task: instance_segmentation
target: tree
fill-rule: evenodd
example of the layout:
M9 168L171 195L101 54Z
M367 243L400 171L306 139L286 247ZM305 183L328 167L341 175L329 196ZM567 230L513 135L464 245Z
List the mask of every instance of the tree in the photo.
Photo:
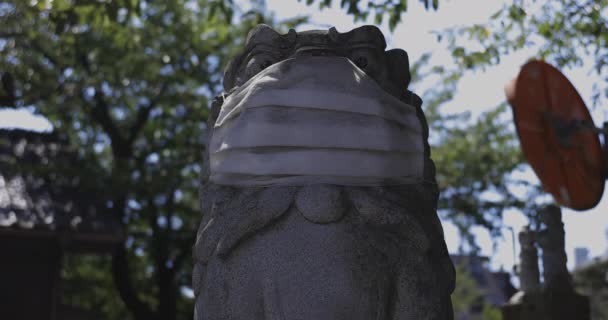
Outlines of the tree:
M437 169L437 181L440 192L438 211L443 219L455 225L461 237L460 251L474 253L478 251L475 235L471 232L473 226L481 226L488 230L493 238L499 237L503 226L502 217L504 212L511 209L520 210L528 216L534 213L538 205L535 201L539 192L539 186L524 180L516 179L512 174L524 167L523 156L520 149L506 103L490 108L474 120L467 111L447 114L442 109L453 97L457 89L457 85L463 74L462 70L445 66L429 66L431 55L426 53L412 65L412 85L428 77L438 79L426 86L431 89L424 90L413 87L414 91L422 92L423 105L430 129L431 154ZM512 191L514 186L525 186L529 191L523 198ZM459 110L466 110L468 106L459 106Z
M444 73L449 74L456 72L463 74L470 71L482 70L499 64L504 56L526 49L531 53L530 58L540 58L562 69L573 68L587 68L591 77L596 80L591 98L594 106L599 105L608 95L608 35L607 31L608 1L585 1L562 0L547 2L517 2L506 4L492 16L487 23L465 26L448 30L437 31L438 41L445 41L452 54L454 65L453 69ZM524 212L534 221L536 217L536 209L539 204L540 186L529 185L531 192L530 199L525 201Z
M121 222L127 235L125 243L116 249L112 258L67 256L63 276L65 280L64 300L92 310L103 300L105 316L124 319L128 311L134 319L167 319L186 318L193 308L183 293L190 286L191 248L201 215L198 204L198 177L201 167L208 102L221 88L222 68L239 47L248 31L257 23L273 23L273 19L257 11L243 12L230 2L211 0L180 0L162 1L128 0L90 1L83 0L18 1L0 4L0 69L2 73L1 103L3 107L24 107L47 118L55 131L69 137L69 142L95 169L98 175L74 174L95 185L104 205L99 209ZM110 279L119 293L95 293L100 288L110 288ZM279 25L283 30L304 20L297 18ZM77 286L97 283L97 287Z
M559 0L550 2L536 1L506 3L500 10L493 14L487 23L470 25L446 30L437 30L438 41L447 41L459 71L478 69L500 63L501 57L525 48L537 47L539 51L533 56L545 59L561 67L581 67L587 58L593 60L592 70L605 84L608 79L608 27L607 20L608 0ZM370 1L352 0L340 0L340 6L356 19L364 20L373 12L377 24L388 16L390 29L394 29L401 21L408 8L408 0L374 0ZM603 96L608 96L607 86L597 83L593 97L596 102ZM307 4L318 3L321 9L335 4L333 0L306 0ZM439 5L439 0L420 0L428 10L430 6L437 11ZM477 44L464 44L473 39Z
M496 238L501 232L503 211L510 209L522 209L528 212L533 210L534 205L514 195L509 188L514 185L525 185L532 190L530 197L534 197L537 186L513 178L512 173L522 167L523 159L506 105L502 104L483 113L476 119L472 119L470 113L465 111L448 114L442 111L442 107L453 98L458 82L463 75L461 71L442 66L428 66L432 55L426 54L412 65L412 81L414 85L428 77L438 79L427 86L431 89L422 90L423 106L429 124L431 151L437 170L437 181L440 192L438 208L442 218L454 224L462 238L461 249L468 245L469 250L474 252L478 249L474 236L470 231L473 226L483 226ZM460 106L459 109L466 110L468 106Z
M533 57L541 58L561 68L576 68L585 67L586 60L591 61L590 72L596 75L598 80L594 87L593 101L597 105L602 98L608 97L608 87L605 82L608 78L608 26L607 21L608 1L604 0L594 1L560 0L549 2L533 2L506 4L492 16L488 23L466 26L450 30L439 31L438 36L446 39L456 63L464 70L470 70L488 67L500 63L502 57L522 49L535 48ZM463 44L466 39L472 39L480 45L469 48Z
M0 4L0 105L4 107L26 107L50 120L54 129L69 136L71 144L88 160L98 175L92 177L106 206L101 208L121 221L129 237L110 260L102 257L67 257L64 278L68 280L65 300L93 309L100 305L93 301L101 296L108 318L124 318L128 312L136 319L171 319L184 317L192 309L182 292L190 285L190 250L200 214L197 203L197 186L209 99L221 90L221 71L227 60L240 46L247 31L258 22L274 23L262 12L240 12L232 1L208 0L175 0L167 1L121 0L93 1L87 0L24 1L15 0ZM502 211L511 207L528 209L531 202L514 197L506 186L512 183L510 173L523 162L503 105L474 120L466 114L445 115L440 107L452 97L458 80L464 72L497 64L505 54L540 43L540 54L560 66L579 66L585 53L594 60L594 72L606 81L607 60L606 1L559 1L533 3L538 9L532 11L520 4L505 5L488 23L438 32L438 37L448 44L455 62L453 67L432 67L423 59L413 66L413 78L433 74L441 75L439 84L423 94L432 134L433 156L438 166L438 182L442 192L438 208L444 217L456 223L463 234L468 236L471 225L482 225L497 233ZM377 22L387 18L393 29L407 10L408 1L379 1L340 0L340 5L356 18L361 19L374 15ZM74 287L86 279L99 287L110 288L110 281L114 282L120 294L94 292L92 286ZM322 8L337 3L330 0L305 0ZM473 49L462 43L464 39L476 39L482 48ZM420 0L429 8L438 9L439 1ZM596 95L599 100L606 85L597 84ZM294 20L280 25L283 29L304 20Z
M408 0L374 0L366 1L364 6L361 5L364 1L356 0L340 0L340 7L346 9L348 14L352 15L357 21L365 21L373 12L375 24L380 24L386 17L388 20L389 28L392 30L401 22L402 16L408 9ZM309 5L316 3L319 5L319 9L323 9L332 6L335 2L332 0L298 0L299 2L304 1ZM419 2L423 4L427 10L432 9L437 10L439 6L439 0L419 0Z
M497 236L501 221L502 212L508 208L518 208L531 218L539 204L540 186L520 181L513 181L511 173L516 169L525 167L505 106L499 106L479 119L471 119L465 114L447 116L440 112L441 105L451 99L459 79L466 73L485 69L499 64L505 56L524 49L534 48L530 57L541 58L561 68L587 68L596 80L591 98L596 107L608 96L608 0L561 0L547 2L537 1L507 3L492 16L488 22L436 31L438 41L445 43L452 56L454 64L447 66L426 67L427 57L416 67L427 70L420 76L437 75L441 78L436 87L424 94L425 106L432 133L436 132L439 137L434 141L433 158L437 161L438 181L443 188L439 206L443 216L456 224L466 238L472 241L469 231L472 225L482 225ZM355 0L339 2L356 19L366 18L370 12L375 13L379 22L388 15L390 28L395 28L407 10L407 1L364 1ZM514 196L508 187L515 184L526 184L530 191L529 195L523 199ZM322 6L331 5L333 1L318 1ZM494 202L483 198L493 194ZM458 174L466 171L468 175Z

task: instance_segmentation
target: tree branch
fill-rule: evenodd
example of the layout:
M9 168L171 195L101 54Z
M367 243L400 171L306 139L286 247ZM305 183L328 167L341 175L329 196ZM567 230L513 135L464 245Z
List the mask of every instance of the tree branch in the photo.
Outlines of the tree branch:
M168 88L168 83L164 82L157 91L154 98L145 106L138 107L138 111L137 116L133 125L131 128L128 140L130 144L134 141L149 118L150 113L153 108L157 105L160 99Z
M31 41L27 41L23 46L28 47L35 51L39 53L45 58L54 66L59 69L60 72L63 72L64 68L59 62L58 59L52 56L51 53L44 49L42 45L36 41L32 39L29 40Z
M14 37L23 36L24 34L23 32L9 31L0 31L0 38L5 38Z
M100 89L96 89L94 96L95 104L91 112L91 116L95 119L105 132L110 137L113 153L116 157L125 158L129 157L131 152L129 145L125 138L122 135L110 116L109 107ZM82 88L80 91L81 100L86 101Z
M147 320L154 319L155 316L150 307L139 298L132 285L130 279L130 271L128 265L127 251L122 243L116 249L112 258L112 273L114 282L122 299L133 315L136 320Z
M176 247L180 249L177 255L175 256L173 264L174 266L174 270L181 270L183 264L186 260L192 256L192 245L195 241L195 232L188 236L184 238L178 242Z
M151 201L147 201L148 206L149 222L153 231L151 245L152 256L155 266L155 270L154 277L159 290L158 297L159 304L158 313L161 319L171 320L175 319L176 313L177 298L176 289L177 287L174 282L175 273L175 269L167 265L169 258L168 250L170 245L169 229L162 230L158 225L158 209ZM167 220L167 226L170 224Z
M128 254L124 245L122 243L118 245L113 253L112 260L112 274L115 285L123 301L133 316L135 320L149 320L158 319L158 315L152 310L151 306L141 300L136 291L131 280L131 271L129 267ZM124 214L124 210L126 203L126 198L124 195L115 200L113 212L119 219L121 221Z

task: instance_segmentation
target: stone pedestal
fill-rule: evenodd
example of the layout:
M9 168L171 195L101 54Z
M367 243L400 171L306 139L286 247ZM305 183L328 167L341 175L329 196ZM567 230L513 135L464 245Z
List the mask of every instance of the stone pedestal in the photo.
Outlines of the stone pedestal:
M563 224L561 218L561 208L551 205L540 210L539 216L543 226L539 231L533 231L528 227L518 234L521 248L520 261L520 270L519 274L521 291L512 297L510 302L502 308L503 320L590 320L590 306L588 298L575 292L572 286L571 278L566 266L567 258L565 251L565 237ZM543 274L544 281L541 286L539 282L539 274L537 244L542 250Z
M546 292L526 293L520 292L515 295L510 303L502 307L503 320L590 320L590 310L589 299L585 296L580 295L574 292Z

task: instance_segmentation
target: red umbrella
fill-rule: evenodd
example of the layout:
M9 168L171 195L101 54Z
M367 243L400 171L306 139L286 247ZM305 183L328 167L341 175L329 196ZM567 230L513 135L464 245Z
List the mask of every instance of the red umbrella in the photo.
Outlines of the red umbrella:
M605 163L600 142L597 133L602 131L597 129L582 99L570 81L557 69L543 61L533 60L524 65L516 79L509 83L505 90L509 103L511 104L523 154L542 183L545 190L551 194L559 204L577 210L586 210L594 207L602 197L605 180Z

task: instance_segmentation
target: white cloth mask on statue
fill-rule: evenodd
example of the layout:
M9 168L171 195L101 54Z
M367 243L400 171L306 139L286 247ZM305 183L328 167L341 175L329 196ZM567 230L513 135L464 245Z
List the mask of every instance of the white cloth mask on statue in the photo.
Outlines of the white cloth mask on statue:
M424 161L424 149L421 125L414 107L399 100L385 91L371 78L346 58L332 57L298 57L279 62L258 73L228 96L221 108L209 146L210 156L210 180L216 184L238 186L254 186L328 184L358 186L373 186L415 183L422 180Z

